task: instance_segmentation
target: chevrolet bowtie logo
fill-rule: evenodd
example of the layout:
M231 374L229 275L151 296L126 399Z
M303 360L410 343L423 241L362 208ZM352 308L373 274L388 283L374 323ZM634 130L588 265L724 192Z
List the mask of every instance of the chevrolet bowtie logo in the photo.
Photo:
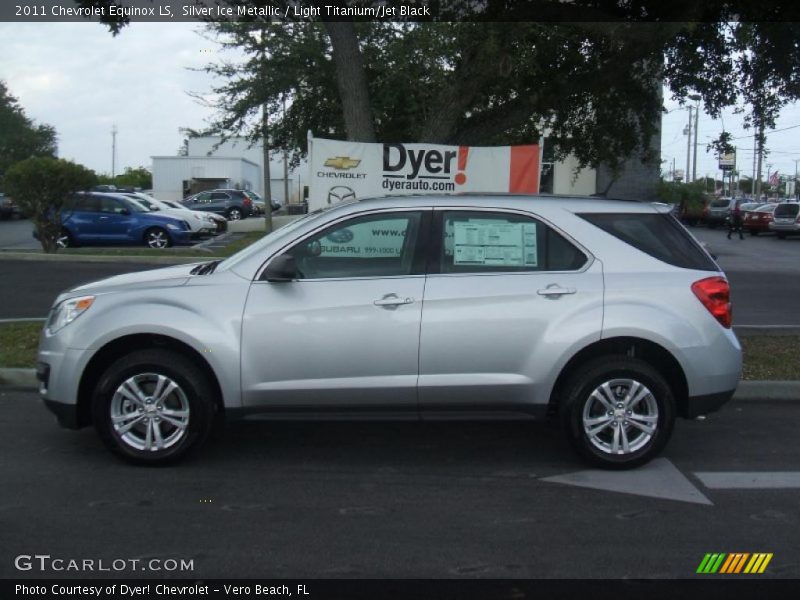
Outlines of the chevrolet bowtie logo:
M343 170L354 168L360 164L361 160L352 159L346 156L336 156L336 157L327 159L324 164L324 166L333 168Z

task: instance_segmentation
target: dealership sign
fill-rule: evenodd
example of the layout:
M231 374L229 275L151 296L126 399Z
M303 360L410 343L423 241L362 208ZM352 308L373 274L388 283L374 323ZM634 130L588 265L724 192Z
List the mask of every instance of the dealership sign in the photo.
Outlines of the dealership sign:
M718 165L720 170L731 170L735 169L736 163L736 156L735 152L721 153L718 158Z
M459 146L413 143L361 143L314 138L309 134L310 177L309 206L311 210L348 200L386 195L451 194L471 192L506 193L539 193L540 155L538 145L490 147Z

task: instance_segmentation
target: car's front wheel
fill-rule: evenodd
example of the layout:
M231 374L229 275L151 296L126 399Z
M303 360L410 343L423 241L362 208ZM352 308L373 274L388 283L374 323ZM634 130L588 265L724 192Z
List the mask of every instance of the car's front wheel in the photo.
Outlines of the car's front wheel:
M132 462L151 464L174 462L202 444L212 428L215 405L211 386L205 373L192 362L178 353L159 349L147 349L133 352L112 364L100 378L92 400L92 416L94 425L103 441L113 452Z
M675 403L671 389L661 374L643 360L621 356L596 359L584 365L568 382L565 388L563 417L567 436L578 452L592 463L603 468L620 469L637 467L651 460L663 449L671 434L675 419Z
M161 228L154 227L149 229L145 233L144 240L146 245L151 248L162 249L171 246L172 242L170 237L167 231Z

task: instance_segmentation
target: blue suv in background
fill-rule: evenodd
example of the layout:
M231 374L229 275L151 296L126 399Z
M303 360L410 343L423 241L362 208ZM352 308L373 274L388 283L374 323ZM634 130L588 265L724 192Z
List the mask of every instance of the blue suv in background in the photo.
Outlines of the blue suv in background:
M62 232L56 243L61 247L70 247L82 245L145 245L152 248L163 248L176 244L184 244L191 243L192 234L189 224L182 219L153 212L131 198L117 194L89 192L76 194L65 201L61 212Z

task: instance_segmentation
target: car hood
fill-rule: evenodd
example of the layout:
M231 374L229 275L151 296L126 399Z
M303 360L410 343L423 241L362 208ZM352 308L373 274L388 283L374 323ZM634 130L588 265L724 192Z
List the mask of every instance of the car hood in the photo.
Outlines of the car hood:
M80 295L122 291L133 288L142 289L153 288L174 287L182 285L191 277L191 271L198 263L173 266L119 275L81 285L64 292L59 296L57 303L68 297Z

